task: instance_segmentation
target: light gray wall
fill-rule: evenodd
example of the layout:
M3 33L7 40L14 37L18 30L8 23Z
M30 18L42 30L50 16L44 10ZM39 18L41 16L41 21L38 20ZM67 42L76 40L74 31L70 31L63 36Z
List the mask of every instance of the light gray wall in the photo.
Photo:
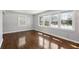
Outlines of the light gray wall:
M53 28L47 28L38 26L38 16L41 15L45 15L52 14L56 12L57 12L57 13L61 11L48 11L43 13L42 13L32 16L33 15L28 15L29 18L28 23L29 21L28 25L24 26L18 26L18 24L16 23L18 23L17 19L18 15L23 15L23 14L11 12L8 12L4 13L3 20L3 32L6 33L14 32L23 31L32 30L33 29L39 31L44 32L51 35L56 35L67 38L70 40L74 41L79 42L79 11L75 11L75 17L74 15L75 23L75 31L66 30ZM26 16L27 16L27 15L26 14ZM1 23L0 22L0 24L1 24Z
M3 40L2 36L3 37L2 35L3 33L2 29L3 31L2 26L3 23L2 20L3 14L2 16L2 11L0 9L0 48Z
M6 11L5 13L4 11L3 20L3 32L5 33L9 33L23 31L32 30L33 18L33 16L28 14L24 14L12 12ZM26 19L28 24L24 26L18 26L18 16L20 16L20 15L24 16L22 15L27 16L28 16L28 19Z
M46 15L55 13L56 11L48 11L43 13L35 15L34 16L34 22L33 20L34 29L38 31L44 32L51 35L56 35L61 37L68 38L68 40L72 41L77 42L79 43L79 11L74 11L75 13L74 20L75 18L75 31L67 30L62 29L52 28L48 27L48 28L38 26L38 16L41 15ZM61 11L57 11L57 14L59 12Z

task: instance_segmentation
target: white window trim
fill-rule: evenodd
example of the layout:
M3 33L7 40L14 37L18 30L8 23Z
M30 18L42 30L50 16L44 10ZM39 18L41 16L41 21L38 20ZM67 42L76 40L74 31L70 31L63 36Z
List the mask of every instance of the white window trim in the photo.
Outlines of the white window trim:
M53 27L49 26L52 28L59 28L59 19L58 22L58 27ZM51 15L51 18L53 15L57 15L55 14ZM58 15L58 20L59 18L59 13ZM52 19L52 18L49 19L53 20ZM50 22L51 25L51 20Z
M45 20L42 21L44 21L42 26L41 24L40 26L40 17L41 17L43 16L38 16L38 26L48 28L46 27L51 27L49 26L45 26L44 23L45 25ZM50 17L51 16L46 15L45 16L50 18L48 19L51 20ZM50 21L49 21L49 25L50 25Z
M72 16L72 29L67 29L61 28L61 19L59 17L60 23L59 21L60 25L59 23L59 29L68 30L75 31L75 12L73 11L66 11L62 12L63 13L68 12L72 12L73 13ZM61 13L60 13L60 14L61 14Z
M40 21L39 23L40 19L39 17L45 16L47 15L39 15L38 18L38 26L43 27L51 28L55 28L63 30L66 30L75 31L75 11L60 11L60 12L53 14L49 14L46 16L58 14L59 15L58 26L58 27L45 26L44 27L44 22L43 25L40 25ZM65 13L66 12L72 12L73 13L72 17L73 15L72 22L72 29L67 29L61 28L61 22L60 15L61 13ZM51 21L51 17L49 23L50 26Z
M17 23L18 21L18 26L27 26L27 24L25 20L25 24L23 25L20 24L20 17L24 17L25 19L26 20L26 16L22 15L19 15L17 19L18 19Z

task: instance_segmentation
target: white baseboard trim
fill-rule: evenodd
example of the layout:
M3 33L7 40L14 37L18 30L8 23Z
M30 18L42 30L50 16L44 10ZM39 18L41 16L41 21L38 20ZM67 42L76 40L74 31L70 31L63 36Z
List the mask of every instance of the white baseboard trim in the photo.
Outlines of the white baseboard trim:
M24 31L28 31L33 29L28 29L30 30L25 30L13 31L5 32L2 34L13 33Z
M79 45L79 41L73 40L62 36L53 34L52 32L52 34L44 32L44 31L39 30L35 29L37 31L39 31L50 35L54 36L65 39L66 40L76 43L78 43Z

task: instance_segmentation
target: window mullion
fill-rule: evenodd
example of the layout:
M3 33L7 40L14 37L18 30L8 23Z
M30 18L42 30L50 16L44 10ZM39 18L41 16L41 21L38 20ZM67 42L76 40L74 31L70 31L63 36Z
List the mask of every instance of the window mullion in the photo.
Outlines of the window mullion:
M58 19L59 19L58 22L58 28L61 28L61 14L59 14Z

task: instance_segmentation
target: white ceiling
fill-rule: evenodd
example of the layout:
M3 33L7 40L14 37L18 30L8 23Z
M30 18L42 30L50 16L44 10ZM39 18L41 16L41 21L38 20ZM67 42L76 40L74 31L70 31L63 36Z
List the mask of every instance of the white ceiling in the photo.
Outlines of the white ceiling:
M22 13L27 14L35 14L40 13L45 11L47 10L10 10L10 11Z

